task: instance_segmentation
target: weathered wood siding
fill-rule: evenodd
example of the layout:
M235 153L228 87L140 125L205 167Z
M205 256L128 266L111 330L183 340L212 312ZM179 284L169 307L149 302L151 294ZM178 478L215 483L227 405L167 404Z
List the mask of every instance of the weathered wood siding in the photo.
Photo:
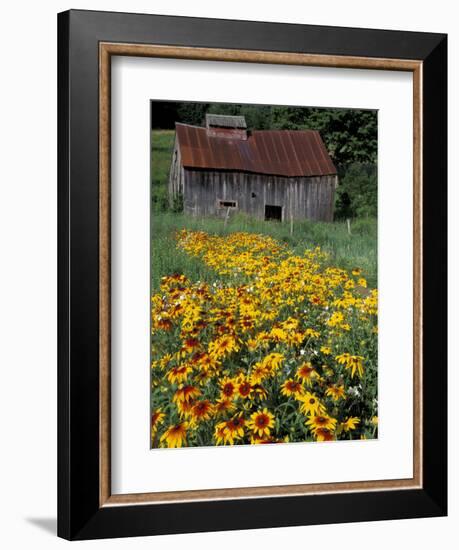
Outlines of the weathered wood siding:
M235 201L237 206L230 211L241 211L260 219L265 218L265 205L282 206L282 220L287 221L292 218L296 220L307 219L319 221L333 221L334 196L337 179L337 175L291 178L248 173L184 169L180 175L180 163L178 158L171 166L171 177L176 174L169 185L170 193L182 192L185 213L196 216L225 216L229 208L220 206L219 201ZM173 168L175 162L179 167Z
M184 177L185 171L181 163L180 149L178 145L178 140L176 135L175 139L169 175L168 190L169 203L172 208L174 197L180 195L184 196Z

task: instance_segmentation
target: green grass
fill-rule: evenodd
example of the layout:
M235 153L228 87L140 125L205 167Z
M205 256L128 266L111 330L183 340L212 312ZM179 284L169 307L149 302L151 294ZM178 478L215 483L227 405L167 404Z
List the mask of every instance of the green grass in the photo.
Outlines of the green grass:
M153 130L152 135L152 218L151 225L152 247L151 270L153 292L158 289L161 277L167 274L182 273L193 280L205 280L211 282L215 279L215 274L201 262L176 249L174 233L181 228L200 230L221 235L238 231L245 231L270 235L282 242L288 243L296 254L304 254L304 249L319 246L330 253L330 264L347 269L358 267L362 268L370 286L374 288L377 284L377 222L373 218L353 220L349 236L345 222L328 223L305 221L295 223L293 235L290 235L290 225L286 223L260 221L241 214L229 218L226 228L223 220L215 218L199 219L168 211L167 184L175 132L171 130Z
M168 207L167 185L172 153L174 144L175 130L153 130L151 136L151 177L152 205L154 210L164 210Z

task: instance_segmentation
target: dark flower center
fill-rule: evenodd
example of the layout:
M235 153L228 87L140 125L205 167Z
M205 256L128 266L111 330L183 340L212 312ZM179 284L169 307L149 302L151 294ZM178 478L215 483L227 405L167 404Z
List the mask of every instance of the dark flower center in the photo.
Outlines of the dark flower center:
M198 340L196 339L191 338L186 341L186 345L190 347L194 347L198 345Z

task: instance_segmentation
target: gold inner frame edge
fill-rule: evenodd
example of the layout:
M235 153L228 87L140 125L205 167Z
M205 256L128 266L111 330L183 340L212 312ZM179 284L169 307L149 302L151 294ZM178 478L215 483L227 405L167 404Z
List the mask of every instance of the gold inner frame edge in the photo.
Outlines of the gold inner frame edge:
M231 499L293 496L422 488L422 61L410 60L242 50L101 42L99 46L99 288L99 356L100 408L99 412L100 432L99 444L100 462L99 506L139 505ZM111 59L112 55L198 60L364 69L407 71L413 74L413 292L413 477L408 479L370 480L366 481L216 489L111 495L111 449L110 392L111 388L110 365L110 274L111 270L110 257L110 190L111 186L110 161L111 129L110 125Z

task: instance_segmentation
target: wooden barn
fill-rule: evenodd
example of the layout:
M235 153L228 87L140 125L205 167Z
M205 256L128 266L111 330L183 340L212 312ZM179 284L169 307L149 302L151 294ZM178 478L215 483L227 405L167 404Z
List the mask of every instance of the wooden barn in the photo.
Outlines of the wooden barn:
M169 179L169 196L172 204L176 196L182 196L184 213L196 216L227 216L233 212L240 211L260 219L287 221L306 219L325 221L333 221L334 195L338 179L336 169L318 132L311 130L266 130L248 131L244 117L207 114L205 127L176 123L176 134Z

